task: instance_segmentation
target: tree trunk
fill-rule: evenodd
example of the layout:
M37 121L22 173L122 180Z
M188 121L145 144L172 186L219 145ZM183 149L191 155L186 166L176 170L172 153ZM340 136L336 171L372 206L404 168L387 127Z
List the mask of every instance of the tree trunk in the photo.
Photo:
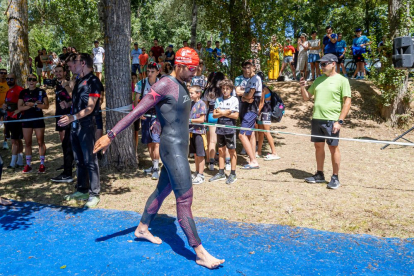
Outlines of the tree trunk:
M405 5L403 0L388 0L388 19L390 28L389 30L391 39L394 39L395 37L409 35L410 26L402 23L404 15L405 9L411 10L410 9L408 0ZM396 126L400 124L399 115L407 114L410 109L410 105L408 89L408 71L406 71L405 76L403 80L401 85L397 87L397 94L393 100L392 106L392 110L390 114L390 120L392 126Z
M130 0L101 0L101 10L104 14L103 18L105 39L104 47L105 51L105 59L104 63L105 69L106 106L111 109L132 104L131 91L130 52L131 23L130 8ZM108 164L114 165L119 168L132 166L137 167L137 161L134 146L132 126L116 136L109 149L107 159ZM110 129L126 115L118 112L106 112L106 128Z
M197 0L193 0L192 17L191 34L191 47L195 49L196 48L197 30L197 19L198 9Z
M29 62L28 39L28 5L27 0L11 0L12 2L8 10L8 33L9 49L10 71L11 73L15 74L17 84L23 87L26 87L26 83L27 77L29 73L29 68L28 64Z

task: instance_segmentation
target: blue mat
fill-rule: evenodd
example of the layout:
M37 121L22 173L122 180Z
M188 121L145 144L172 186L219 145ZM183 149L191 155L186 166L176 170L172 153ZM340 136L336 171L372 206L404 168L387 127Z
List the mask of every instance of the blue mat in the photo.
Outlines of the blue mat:
M379 238L367 235L352 235L275 225L238 223L215 219L197 218L196 222L200 236L204 245L212 255L226 259L224 265L215 270L209 270L196 265L194 252L188 245L184 235L174 217L159 215L151 226L153 233L165 242L161 245L154 245L148 242L136 240L133 233L141 216L134 212L110 210L91 210L45 205L28 202L15 202L14 207L0 207L0 275L55 275L59 274L72 275L352 275L369 275L373 274L390 275L410 275L414 273L414 239Z

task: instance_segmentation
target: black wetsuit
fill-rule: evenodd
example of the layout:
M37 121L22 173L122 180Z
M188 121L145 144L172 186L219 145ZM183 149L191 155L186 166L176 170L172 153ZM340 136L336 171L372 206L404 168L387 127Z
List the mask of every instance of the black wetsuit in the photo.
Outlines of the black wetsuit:
M165 76L151 87L151 90L130 113L115 126L108 134L109 138L114 138L117 134L129 126L149 109L155 106L157 119L159 120L161 127L160 150L160 155L163 165L158 184L156 189L147 201L141 220L144 224L149 225L159 210L164 199L173 191L176 198L178 221L188 239L189 245L195 247L201 244L200 238L197 233L191 210L193 195L191 173L188 160L189 120L191 102L187 88L175 78L170 76Z

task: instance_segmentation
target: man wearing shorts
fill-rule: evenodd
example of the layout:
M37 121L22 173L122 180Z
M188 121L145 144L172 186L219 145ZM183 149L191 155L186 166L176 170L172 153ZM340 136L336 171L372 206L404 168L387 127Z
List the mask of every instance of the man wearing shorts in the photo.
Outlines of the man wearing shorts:
M102 77L102 75L103 65L105 57L105 51L102 46L101 48L99 45L99 41L95 40L94 43L95 49L94 47L92 51L93 55L93 66L95 74L99 79L100 81Z
M141 73L140 68L139 57L142 53L142 50L138 48L138 44L136 41L134 44L134 48L131 52L131 72L136 74L138 70L138 73Z
M160 135L152 130L154 124L157 124L156 117L155 119L156 111L154 107L146 112L144 116L141 117L141 133L142 137L141 140L142 144L147 144L148 149L152 162L152 167L143 171L147 174L152 174L151 178L154 180L157 180L159 175L159 151ZM160 79L156 78L159 73L158 67L156 63L150 63L148 66L148 77L138 82L136 86L135 92L137 93L136 97L137 101L135 106L150 92L152 85L156 83Z
M308 84L303 77L300 82L302 96L305 101L309 100L313 95L315 99L312 122L312 129L311 134L317 136L323 136L328 138L316 137L312 136L311 140L314 144L316 152L317 170L316 174L304 180L309 183L326 183L323 171L325 155L325 142L327 143L332 157L333 174L326 188L335 189L339 188L340 184L338 176L341 156L338 145L339 139L329 139L329 137L338 138L342 126L351 106L351 91L348 79L344 77L336 72L336 66L338 62L337 56L333 54L327 54L320 59L320 66L324 74L315 80L308 90L304 87Z

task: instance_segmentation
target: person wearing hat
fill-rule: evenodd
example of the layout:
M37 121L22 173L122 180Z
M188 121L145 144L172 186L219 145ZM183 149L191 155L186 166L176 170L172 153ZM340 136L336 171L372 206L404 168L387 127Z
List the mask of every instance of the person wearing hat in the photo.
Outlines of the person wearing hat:
M365 66L365 60L363 55L366 51L366 47L372 43L365 35L362 35L362 31L360 27L355 29L355 33L356 37L353 40L353 47L354 58L356 61L357 67L352 78L360 79L364 79Z
M97 39L94 43L95 49L94 47L92 51L93 55L93 66L95 74L99 79L100 81L102 77L103 64L105 57L105 51L102 46L101 48L99 45L99 41Z
M317 136L323 136L327 138L311 136L311 140L314 144L316 152L317 173L314 175L304 180L309 183L326 183L323 171L325 156L325 141L331 153L332 160L333 174L326 188L335 189L339 188L340 184L338 176L340 164L341 156L338 145L339 139L329 139L329 137L338 138L342 126L351 106L351 91L348 79L336 72L338 59L336 55L332 54L327 54L319 60L323 75L316 79L308 89L306 89L307 82L302 77L300 81L300 88L302 96L305 101L309 100L313 95L315 100L311 125L311 134Z
M129 114L116 124L108 133L97 141L94 149L95 153L101 150L106 151L118 134L127 128L150 109L156 107L156 118L160 122L153 126L153 131L160 132L160 156L163 164L156 189L148 199L140 222L135 232L136 238L145 239L156 244L162 244L161 239L152 235L148 230L151 222L155 217L166 197L173 191L176 197L177 213L177 219L190 244L196 252L196 263L211 269L216 268L224 262L211 256L204 248L198 235L192 214L191 207L193 198L192 177L187 157L188 153L189 140L188 136L189 130L189 118L191 106L191 100L185 82L190 82L195 75L199 62L199 57L194 49L186 47L176 51L174 71L169 75L165 76L152 86L150 91Z
M134 44L134 48L131 52L131 72L135 74L138 69L138 73L141 74L140 66L139 57L142 53L142 51L139 47L138 49L138 44L136 41Z
M175 57L175 52L173 50L173 45L169 45L167 50L165 54L166 58L165 60L171 64L173 67L174 63Z
M293 75L293 79L295 79L296 73L295 68L293 64L293 54L294 54L296 50L295 49L291 44L291 40L290 38L286 38L286 43L283 49L284 52L284 56L281 70L279 75L282 75L285 68L289 65L292 71Z

